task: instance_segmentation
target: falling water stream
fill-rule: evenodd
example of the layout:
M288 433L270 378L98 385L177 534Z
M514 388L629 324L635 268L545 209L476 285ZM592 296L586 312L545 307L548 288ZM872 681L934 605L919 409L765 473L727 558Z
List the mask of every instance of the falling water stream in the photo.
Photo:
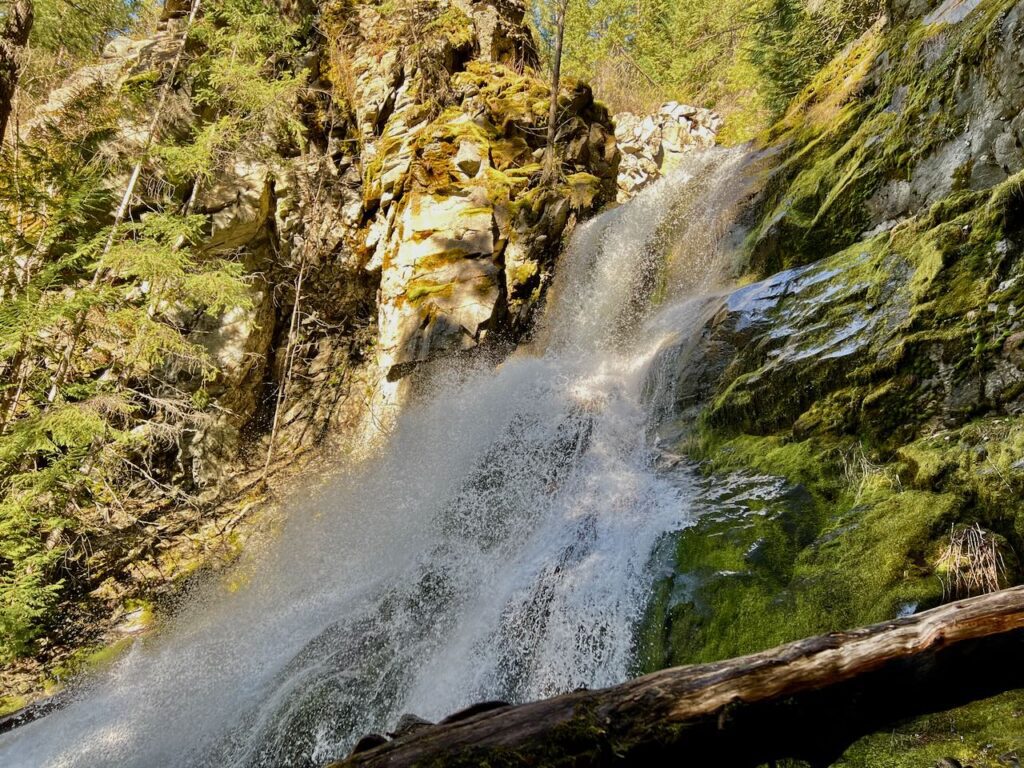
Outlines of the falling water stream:
M694 486L678 471L669 479L656 469L659 391L672 383L651 367L661 351L698 331L710 307L724 258L716 197L732 184L743 156L731 151L694 154L686 166L626 204L580 226L563 258L538 340L496 368L463 371L403 416L385 449L372 460L343 470L311 498L292 501L284 528L265 551L245 557L233 579L234 591L209 583L154 639L138 645L107 673L81 688L69 706L0 738L0 766L309 766L343 757L362 733L388 731L406 711L434 720L481 700L522 701L624 681L631 673L636 628L651 590L650 554L661 536L692 523Z

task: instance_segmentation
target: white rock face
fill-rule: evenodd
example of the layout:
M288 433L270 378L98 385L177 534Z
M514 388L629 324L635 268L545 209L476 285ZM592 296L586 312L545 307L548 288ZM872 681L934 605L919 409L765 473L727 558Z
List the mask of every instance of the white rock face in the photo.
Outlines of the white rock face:
M218 173L209 186L202 189L197 196L196 208L211 217L211 235L204 245L208 248L226 250L240 248L254 241L266 225L271 213L271 176L268 168L261 163L238 159Z
M393 231L381 279L378 353L380 362L390 373L395 367L423 361L440 352L446 353L475 346L481 340L499 297L500 268L494 261L493 217L485 196L481 194L462 197L424 195L415 195L405 207L399 222Z
M455 165L469 178L475 177L478 173L483 163L484 158L479 145L474 141L465 138L460 144L458 152L455 159Z
M624 202L677 166L684 154L695 149L713 146L723 123L722 118L712 111L674 102L667 102L654 115L642 116L626 112L614 116L615 136L622 154L617 182L619 202Z

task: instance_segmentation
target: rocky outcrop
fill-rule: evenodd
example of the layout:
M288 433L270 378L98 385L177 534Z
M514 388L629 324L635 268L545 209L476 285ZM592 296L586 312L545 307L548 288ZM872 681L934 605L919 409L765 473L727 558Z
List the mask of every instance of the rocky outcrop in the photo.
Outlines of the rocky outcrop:
M991 410L1017 415L1024 413L1024 376L1015 341L1024 328L1020 248L1002 227L994 233L969 214L950 221L928 221L873 240L806 267L788 270L729 294L707 329L705 353L680 373L677 409L694 402L708 402L711 422L750 433L767 434L789 427L799 436L817 431L852 432L883 442L960 424L974 415ZM956 261L970 249L979 249L978 262L993 264L1003 258L1013 265L998 284L988 287L989 273ZM1004 197L1000 189L987 204L1009 206L997 215L1011 221L1021 201ZM935 248L934 257L950 265L940 270L919 260L923 247ZM943 242L955 231L953 242Z
M768 136L770 146L799 159L781 164L765 199L765 213L754 239L753 263L762 273L799 265L846 247L867 235L887 231L952 195L991 188L1024 168L1024 62L1020 40L1024 8L1009 0L979 3L952 1L940 3L894 2L895 25L884 17L822 72Z
M238 463L240 445L265 431L276 407L275 393L287 374L293 383L280 422L284 441L299 445L339 428L358 441L385 433L425 362L515 341L524 334L543 295L564 233L576 220L614 197L618 154L608 114L581 83L562 92L558 143L563 175L554 188L539 185L549 89L535 69L537 59L521 0L459 0L398 4L393 8L338 0L322 9L323 34L311 58L311 94L298 97L293 109L308 122L307 149L249 148L220 165L216 177L198 186L186 206L208 219L203 252L240 258L250 276L250 307L175 321L219 368L213 382L193 381L187 371L166 372L174 387L212 401L208 414L178 442L179 483L221 494L226 467ZM25 131L46 130L87 93L117 94L135 89L153 99L187 23L180 3L165 14L151 40L115 39L105 48L103 62L80 71L51 96ZM159 137L189 136L203 124L186 82L169 91L158 128ZM145 164L133 205L140 211L180 206L190 190L179 190L155 162ZM124 121L103 151L116 164L139 154L146 142L148 113L137 121ZM118 195L131 167L110 182ZM297 332L289 330L297 311Z
M783 427L857 432L885 441L904 428L911 434L953 426L985 411L1021 412L1024 374L1016 363L1014 339L1024 326L1021 314L1020 172L1024 165L1020 124L1024 119L1024 61L1017 41L1024 26L1024 5L1009 2L966 5L938 3L922 19L891 29L878 24L826 71L833 86L815 83L772 135L781 160L768 187L749 250L754 268L793 265L764 281L743 288L729 297L707 336L714 352L683 388L693 390L695 376L711 382L711 419L750 431L770 432ZM947 73L951 65L962 88L949 90ZM770 394L799 381L785 400ZM921 109L940 124L921 128Z
M539 186L548 86L524 66L533 63L533 51L522 25L523 6L517 2L420 4L385 20L375 6L360 6L341 22L358 31L334 52L351 63L347 82L334 70L335 88L348 87L361 143L363 224L353 235L356 250L366 255L366 270L380 274L376 363L379 373L373 397L374 423L388 423L408 389L407 376L424 363L503 340L512 342L525 331L546 285L564 230L577 218L612 198L618 155L608 116L583 84L561 96L561 128L556 139L565 177L555 189ZM363 52L390 43L396 23L424 30L424 40L374 58Z
M687 152L714 146L718 132L723 124L722 118L710 110L669 101L652 115L641 115L625 112L614 115L615 136L622 154L617 181L619 202L624 202L655 181L678 167Z

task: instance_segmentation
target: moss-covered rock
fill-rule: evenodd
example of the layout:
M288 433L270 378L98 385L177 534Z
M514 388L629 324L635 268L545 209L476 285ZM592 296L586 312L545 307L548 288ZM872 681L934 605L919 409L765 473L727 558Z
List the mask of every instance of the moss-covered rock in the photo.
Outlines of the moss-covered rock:
M956 24L915 17L893 25L882 19L817 76L780 122L759 139L761 143L784 156L770 183L762 215L749 244L752 262L762 273L802 265L857 241L865 230L887 229L960 189L982 190L1009 177L1024 165L1019 139L1020 119L1006 120L1024 107L1020 78L1021 7L1015 0L985 0Z
M988 412L1024 412L1024 376L1016 344L1024 323L1018 309L1024 301L1019 216L1021 179L1016 175L988 192L959 194L934 205L928 212L809 266L785 271L732 292L710 324L704 344L710 352L703 363L679 371L678 391L689 398L697 389L709 403L705 417L709 428L768 435L786 429L796 436L854 434L886 454L929 430L949 428Z
M641 669L725 658L817 633L848 628L923 609L969 592L956 573L972 566L955 547L959 535L969 528L997 552L998 571L984 588L1022 582L1024 502L1024 249L1022 36L1024 4L1010 0L982 0L961 13L948 13L929 2L880 22L827 67L759 143L774 160L744 249L751 281L726 297L700 337L701 354L692 354L676 370L674 422L662 435L683 435L678 448L703 464L714 501L693 526L666 539L660 552L662 571L639 635ZM1018 692L872 735L851 749L840 765L932 765L943 756L987 766L1022 748Z
M708 483L697 501L699 518L693 526L664 539L656 563L660 569L646 616L638 630L637 673L674 665L714 661L760 650L803 637L873 623L922 610L961 595L944 564L954 526L969 524L992 534L1004 567L999 575L1001 585L1021 582L1020 560L1024 463L1020 459L1024 426L1019 419L991 417L902 446L891 462L874 461L854 437L735 436L724 440L710 431L689 444L692 455L704 457ZM879 763L870 761L890 742L877 735L854 748L843 765L931 765L920 761L945 756L996 759L988 743L1003 744L1002 752L1023 747L1019 724L1001 714L1006 706L1019 707L1019 692L898 727L898 744L916 757Z
M570 82L561 94L556 148L564 174L557 185L540 184L550 94L546 79L535 68L521 3L505 0L471 4L437 0L426 3L401 2L387 10L371 3L358 5L340 19L329 72L335 90L352 108L360 143L362 186L361 221L354 239L370 273L379 273L377 365L381 382L372 396L375 425L388 424L408 389L408 377L424 363L481 347L502 347L524 335L547 285L564 234L575 220L614 198L618 156L609 115L585 84Z
M952 710L916 719L885 732L871 735L854 744L834 765L838 768L918 768L922 766L945 766L954 765L950 760L977 768L1001 768L1017 765L1024 754L1024 691L1013 691Z

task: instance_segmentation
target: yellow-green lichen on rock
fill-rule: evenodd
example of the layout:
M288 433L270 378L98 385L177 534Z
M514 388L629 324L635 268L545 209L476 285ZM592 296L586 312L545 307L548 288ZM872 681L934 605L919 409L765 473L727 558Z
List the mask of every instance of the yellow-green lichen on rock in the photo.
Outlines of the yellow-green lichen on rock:
M333 69L356 73L350 88L362 144L363 231L361 245L370 271L380 271L377 365L386 376L375 398L388 411L402 397L402 380L420 364L502 339L513 340L524 332L547 280L564 232L577 217L595 210L614 195L617 152L607 111L596 103L588 87L572 82L560 98L562 128L557 148L566 183L543 189L540 184L550 90L512 27L522 21L523 6L511 0L471 5L442 1L412 5L404 4L386 17L371 4L355 7L358 33L344 38L336 55L347 56L348 66ZM411 41L395 54L367 55L396 23L408 25ZM509 50L521 50L519 63L508 58Z

